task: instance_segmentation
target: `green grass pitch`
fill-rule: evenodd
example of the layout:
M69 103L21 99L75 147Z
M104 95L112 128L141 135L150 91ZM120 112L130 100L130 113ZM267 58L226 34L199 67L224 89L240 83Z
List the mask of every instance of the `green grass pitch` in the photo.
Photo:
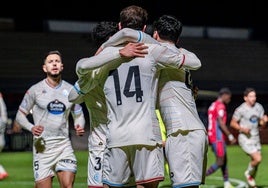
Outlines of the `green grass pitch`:
M25 188L33 187L34 183L32 169L32 152L2 152L0 155L0 163L5 167L9 174L9 176L7 179L0 181L0 188L12 188L16 187ZM245 155L239 146L236 145L232 146L227 146L228 158L229 175L231 181L235 187L240 187L245 185L245 181L244 172L247 166L249 161L249 156ZM76 188L83 188L87 187L87 159L88 151L75 151L78 161L78 170L74 186ZM257 176L256 178L257 186L261 188L268 188L268 145L262 145L262 154L263 160L259 167ZM206 184L201 186L203 188L222 188L223 184L222 177L219 169L217 172L206 178ZM214 162L215 158L209 147L208 158L208 166ZM53 188L59 188L58 183L55 177L53 184Z

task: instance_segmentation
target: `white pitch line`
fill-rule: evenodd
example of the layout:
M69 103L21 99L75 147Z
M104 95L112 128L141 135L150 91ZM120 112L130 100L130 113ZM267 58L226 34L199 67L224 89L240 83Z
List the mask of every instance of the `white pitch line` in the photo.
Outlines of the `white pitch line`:
M232 184L232 182L238 184L234 187L237 188L247 188L248 186L249 185L245 182L241 180L232 178L229 178L229 180ZM208 179L212 179L216 180L223 181L223 178L221 177L207 177ZM213 185L205 185L207 184L201 186L204 187L214 188L217 186Z

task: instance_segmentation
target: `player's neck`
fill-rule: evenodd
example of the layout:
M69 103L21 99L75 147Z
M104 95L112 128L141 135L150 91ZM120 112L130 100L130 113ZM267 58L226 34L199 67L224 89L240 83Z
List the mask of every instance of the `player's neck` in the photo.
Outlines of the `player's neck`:
M46 83L47 82L49 86L53 87L53 88L59 85L61 81L61 77L60 76L55 78L53 77L49 77L49 75L46 79Z

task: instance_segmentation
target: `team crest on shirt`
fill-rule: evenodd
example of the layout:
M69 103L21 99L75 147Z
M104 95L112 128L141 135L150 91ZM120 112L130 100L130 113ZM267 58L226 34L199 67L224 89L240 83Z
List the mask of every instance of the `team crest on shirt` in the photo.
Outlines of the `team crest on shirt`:
M258 123L258 116L254 115L252 115L249 119L251 123Z
M56 100L50 102L47 106L47 108L48 112L49 112L55 115L61 114L65 111L66 107L64 104L65 103L63 103L56 99Z
M68 96L69 93L68 92L65 88L62 92L62 93L64 96Z

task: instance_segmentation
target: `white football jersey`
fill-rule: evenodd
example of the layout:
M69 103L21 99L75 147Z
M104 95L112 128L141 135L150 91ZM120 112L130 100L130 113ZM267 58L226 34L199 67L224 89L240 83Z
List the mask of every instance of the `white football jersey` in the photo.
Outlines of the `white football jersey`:
M33 85L26 93L18 109L27 114L32 113L33 121L33 125L40 125L44 126L44 130L41 135L45 140L49 140L65 138L69 138L69 115L72 111L73 118L74 116L83 113L82 108L80 105L72 103L68 101L68 96L69 92L73 86L65 81L63 79L60 84L55 88L50 87L46 81L45 79Z
M235 109L233 116L239 123L240 126L245 128L249 128L250 130L250 137L246 137L248 136L244 135L245 138L252 139L258 141L260 141L259 134L259 123L260 117L261 119L264 114L264 109L262 105L260 103L256 102L254 106L251 107L244 102L240 106Z
M197 68L201 65L199 59L198 61L190 55L186 55L179 53L176 54L166 47L155 44L147 44L149 53L143 58L135 58L133 59L121 58L118 52L121 47L106 47L99 55L79 60L76 68L77 74L81 76L85 75L89 72L104 65L105 69L101 71L96 71L94 76L100 81L108 76L107 80L104 83L104 92L106 99L108 111L108 120L109 118L107 137L107 143L108 147L118 147L122 146L143 144L144 145L151 145L162 144L161 134L155 111L155 106L157 94L158 70L165 68L173 68L177 69L186 66L190 66L194 64Z
M182 69L176 70L178 69L172 69L162 69L160 74L159 81L159 107L166 129L168 135L175 132L179 130L198 130L196 129L206 130L205 127L200 118L197 111L195 100L192 93L191 87L192 81L190 77L191 76L189 71ZM184 49L179 49L174 46L167 43L163 43L162 45L165 45L176 53L190 53Z

